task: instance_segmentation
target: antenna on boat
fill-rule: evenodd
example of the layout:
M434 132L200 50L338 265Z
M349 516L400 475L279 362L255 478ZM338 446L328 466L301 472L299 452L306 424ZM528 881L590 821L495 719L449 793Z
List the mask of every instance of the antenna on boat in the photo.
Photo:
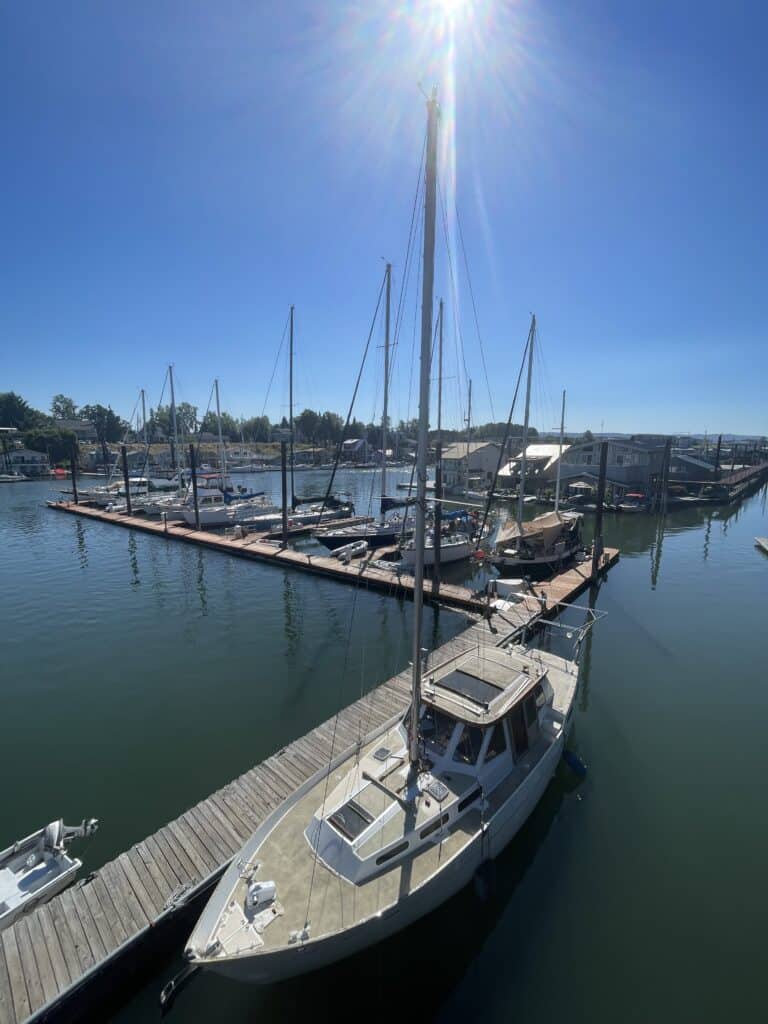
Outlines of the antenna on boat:
M525 409L522 442L521 465L518 500L517 519L521 534L522 532L526 462L526 455L529 427L530 405L534 342L536 327L536 317L533 313L528 338L528 362Z
M418 442L416 470L417 484L415 535L413 658L411 707L409 731L409 758L412 768L417 765L419 758L419 710L422 661L420 640L423 615L424 551L425 542L427 462L433 305L436 200L438 106L437 91L434 87L427 103L427 128L425 185L423 263Z

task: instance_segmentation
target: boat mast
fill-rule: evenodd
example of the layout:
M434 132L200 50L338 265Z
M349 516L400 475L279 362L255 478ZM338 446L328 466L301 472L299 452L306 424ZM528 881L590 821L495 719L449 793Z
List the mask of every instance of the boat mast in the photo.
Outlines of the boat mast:
M424 550L425 540L427 463L433 299L436 202L438 104L436 89L427 103L428 112L425 177L423 264L418 443L416 468L417 486L415 537L413 655L411 704L409 738L409 759L412 766L416 766L419 758L419 710L422 667L420 646L423 610Z
M181 490L181 476L179 472L177 455L178 449L178 443L177 422L173 370L173 365L169 363L169 378L171 397L171 414L173 441L172 456L172 470L177 473L179 481L179 493Z
M289 357L289 419L290 441L290 466L291 488L291 507L294 511L296 506L295 494L294 471L294 433L293 410L293 368L294 346L294 305L290 305Z
M384 500L386 493L387 445L389 370L390 324L391 284L391 264L387 262L385 271L386 285L385 325L384 360L384 384L382 422L382 461L381 484L381 506L380 511L382 525L384 521Z
M521 468L519 488L517 520L522 534L525 477L526 467L526 454L529 426L530 404L533 357L533 345L535 333L536 321L535 313L532 317L527 343L528 347L528 363L525 410L522 443Z
M440 587L441 551L442 509L442 389L443 363L443 326L444 306L442 297L439 302L438 321L438 389L435 488L433 535L434 561L432 579L432 595L438 598Z
M142 431L144 444L147 445L147 425L146 414L145 391L142 387L141 392L142 420Z
M466 447L466 467L465 490L469 490L470 474L470 450L471 428L472 383L472 379L468 379L468 407L466 423L467 424Z
M217 418L219 447L219 454L221 481L221 489L223 493L226 489L226 459L225 455L221 420L218 377L214 380Z
M556 513L559 509L561 473L561 465L563 450L564 428L566 392L564 388L562 395L562 403L558 459L556 481L555 503L554 508Z

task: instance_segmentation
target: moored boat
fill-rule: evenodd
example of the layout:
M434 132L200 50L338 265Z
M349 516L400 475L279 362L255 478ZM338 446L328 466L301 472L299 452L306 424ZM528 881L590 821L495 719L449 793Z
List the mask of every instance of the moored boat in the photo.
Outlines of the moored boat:
M78 826L66 826L62 820L52 822L0 852L0 929L7 927L23 914L47 901L71 883L82 865L80 860L69 855L65 847L72 839L88 837L96 831L98 824L97 819L86 819Z

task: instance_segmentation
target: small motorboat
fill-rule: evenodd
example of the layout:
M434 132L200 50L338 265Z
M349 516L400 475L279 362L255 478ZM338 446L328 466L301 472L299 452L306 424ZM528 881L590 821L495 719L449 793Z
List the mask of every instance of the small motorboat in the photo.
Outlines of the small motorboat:
M0 852L0 930L7 927L23 914L50 899L69 885L74 879L82 864L78 858L70 857L66 850L67 844L73 839L90 837L98 828L98 819L86 819L78 826L67 826L60 818Z

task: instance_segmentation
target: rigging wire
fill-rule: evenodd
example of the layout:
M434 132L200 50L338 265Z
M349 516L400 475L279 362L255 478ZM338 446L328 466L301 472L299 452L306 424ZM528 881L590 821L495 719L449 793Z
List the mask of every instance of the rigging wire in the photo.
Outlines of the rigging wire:
M520 367L518 374L505 432L491 486L489 490L481 526L478 535L476 550L479 548L489 515L493 496L497 483L499 474L503 464L505 452L509 438L509 434L512 424L514 411L525 366L526 358L528 351L528 345L533 342L528 338L524 349Z
M492 422L495 422L495 414L490 386L483 342L480 330L479 321L468 261L457 203L454 203L459 237L467 279L475 326L478 339L485 380L488 391Z
M386 273L382 280L378 295L376 306L369 331L361 363L347 415L337 449L333 467L321 508L319 522L321 522L331 493L343 446L351 419L357 395L380 308L386 281Z
M261 415L263 417L265 412L273 382L288 329L290 320L290 311L289 313L284 328L272 371L269 382Z

